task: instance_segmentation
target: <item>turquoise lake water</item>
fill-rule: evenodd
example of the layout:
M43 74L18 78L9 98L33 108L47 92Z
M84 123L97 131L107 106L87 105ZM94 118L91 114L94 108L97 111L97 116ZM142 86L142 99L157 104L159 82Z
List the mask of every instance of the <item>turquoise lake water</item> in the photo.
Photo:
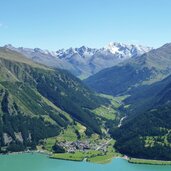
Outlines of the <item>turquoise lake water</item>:
M96 164L85 162L78 162L68 161L62 160L50 159L45 155L38 154L34 153L35 154L18 154L4 155L0 155L0 171L171 171L171 166L146 165L140 164L131 164L126 161L127 160L121 159L113 159L112 163L106 164Z

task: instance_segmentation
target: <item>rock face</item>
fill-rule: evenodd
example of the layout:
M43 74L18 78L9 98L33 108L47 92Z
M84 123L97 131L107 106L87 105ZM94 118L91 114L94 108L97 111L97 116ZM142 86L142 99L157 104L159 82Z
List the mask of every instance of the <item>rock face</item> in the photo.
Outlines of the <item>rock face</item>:
M15 140L19 141L19 142L23 143L23 139L22 134L21 132L14 132L14 134L15 138L13 138L7 133L3 133L4 145L8 146L9 144ZM30 140L31 142L31 139Z
M20 47L16 48L11 45L5 45L5 47L16 51L21 53L27 57L35 61L49 66L52 67L63 69L65 69L69 71L79 78L87 78L87 77L96 73L101 70L106 68L111 67L129 58L139 56L151 50L152 50L152 48L139 45L128 45L120 43L113 42L111 43L105 47L99 49L91 48L90 48L83 46L79 48L70 48L66 50L62 49L56 51L52 51L44 50L37 48L33 49Z
M12 137L7 134L8 133L3 133L4 144L7 145L8 145L13 141Z
M14 132L14 133L16 140L17 140L23 143L23 139L22 134L21 132L16 133L18 132Z

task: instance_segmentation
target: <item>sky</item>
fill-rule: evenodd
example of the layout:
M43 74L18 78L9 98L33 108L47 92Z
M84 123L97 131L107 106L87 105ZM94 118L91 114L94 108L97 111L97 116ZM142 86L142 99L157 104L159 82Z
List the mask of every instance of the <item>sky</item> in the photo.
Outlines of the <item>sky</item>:
M38 47L43 49L56 50L61 48L78 47L83 45L94 48L98 48L106 46L110 42L118 42L132 44L138 44L155 47L158 47L166 43L171 42L171 0L0 0L0 46L7 44L11 44L17 47L28 47L33 48Z

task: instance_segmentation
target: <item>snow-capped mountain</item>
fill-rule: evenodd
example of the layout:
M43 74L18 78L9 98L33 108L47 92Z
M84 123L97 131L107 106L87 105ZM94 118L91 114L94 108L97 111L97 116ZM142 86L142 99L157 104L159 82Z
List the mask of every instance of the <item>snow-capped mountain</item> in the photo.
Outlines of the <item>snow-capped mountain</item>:
M89 48L84 46L77 48L61 49L56 51L52 51L44 50L37 48L32 49L30 48L24 48L22 47L16 48L11 45L5 45L5 47L23 54L27 57L35 61L49 66L68 70L69 71L78 77L83 78L85 78L91 75L96 73L101 70L116 65L124 60L128 59L129 58L139 56L151 50L152 50L152 48L139 45L128 45L120 43L119 43L114 42L110 43L105 47L98 49L93 48Z
M147 47L140 45L131 45L133 44L128 45L121 43L111 42L105 49L113 54L117 55L116 56L118 55L118 58L129 58L135 56L142 55L142 54L147 52L153 49L151 47Z

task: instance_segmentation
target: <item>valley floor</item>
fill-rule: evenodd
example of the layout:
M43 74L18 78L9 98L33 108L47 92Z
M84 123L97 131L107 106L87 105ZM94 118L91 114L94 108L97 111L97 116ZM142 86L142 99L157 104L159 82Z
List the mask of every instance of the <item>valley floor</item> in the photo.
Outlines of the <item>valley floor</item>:
M85 141L68 142L65 142L67 143L63 146L66 146L66 144L70 146L68 149L74 149L71 152L67 151L64 153L50 153L50 158L57 159L65 160L80 161L84 161L98 163L107 163L111 161L114 157L122 157L122 155L116 152L113 146L115 142L113 139L97 140L96 138L96 140L92 142L90 141L87 149L78 149L82 147L79 147L79 144L86 144L85 143ZM77 143L78 145L77 149L75 149L73 145L75 143ZM42 151L39 146L40 151ZM47 152L49 152L48 150ZM87 141L86 142L87 144Z

